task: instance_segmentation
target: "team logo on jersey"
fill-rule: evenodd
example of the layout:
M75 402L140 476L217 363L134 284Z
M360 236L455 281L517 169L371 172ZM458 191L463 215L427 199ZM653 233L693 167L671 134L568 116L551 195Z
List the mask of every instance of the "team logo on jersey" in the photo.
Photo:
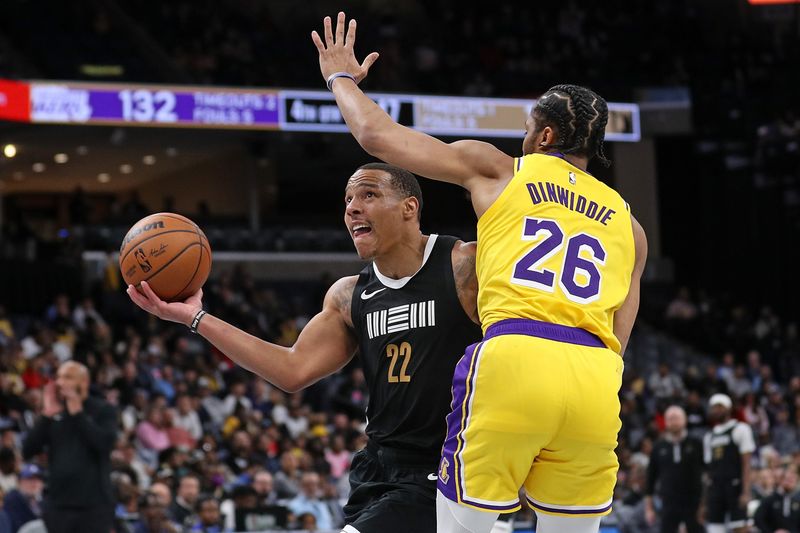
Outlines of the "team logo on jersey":
M435 300L407 304L367 313L365 319L367 327L367 333L370 340L380 336L401 331L426 327L432 327L436 325L435 308Z
M439 478L444 484L448 483L449 479L448 469L450 464L447 458L443 457L440 464L439 473Z

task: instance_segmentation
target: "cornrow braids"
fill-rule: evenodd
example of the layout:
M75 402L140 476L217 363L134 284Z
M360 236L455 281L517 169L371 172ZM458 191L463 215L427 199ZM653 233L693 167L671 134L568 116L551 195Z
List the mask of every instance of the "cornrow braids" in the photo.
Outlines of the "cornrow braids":
M608 117L608 107L604 99L589 89L581 86L564 84L552 87L540 98L534 112L557 129L559 138L559 144L551 146L566 154L577 154L590 158L597 157L604 166L609 166L610 162L604 154L603 143Z

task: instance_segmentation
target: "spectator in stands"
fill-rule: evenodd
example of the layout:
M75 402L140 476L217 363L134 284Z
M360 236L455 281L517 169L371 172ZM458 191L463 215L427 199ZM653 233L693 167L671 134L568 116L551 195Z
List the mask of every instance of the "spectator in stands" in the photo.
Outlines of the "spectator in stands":
M312 514L315 518L318 527L324 530L332 529L339 524L334 524L330 511L325 501L320 498L322 490L320 484L320 476L315 472L307 472L303 474L301 482L301 493L291 500L288 505L289 509L297 516L307 513Z
M85 297L75 309L72 314L73 323L79 332L86 332L92 320L94 324L105 324L105 321L95 308L94 301L89 297Z
M180 394L176 400L176 405L177 411L174 416L173 423L175 427L180 427L186 430L196 442L202 438L202 425L199 417L196 411L193 407L191 397L187 394Z
M299 461L296 455L290 451L286 451L281 456L280 465L280 469L275 475L274 479L276 491L280 499L294 498L300 491L300 484L301 472L299 468Z
M798 493L798 483L797 466L793 464L787 467L783 472L779 490L762 500L755 515L754 522L762 533L796 533L800 531L800 493Z
M230 445L230 452L225 464L230 468L230 470L237 476L247 470L250 466L253 454L252 449L252 440L250 436L246 431L240 430L233 435Z
M171 408L163 409L163 427L168 437L170 446L186 449L194 449L196 445L196 441L188 431L182 427L176 425L175 421L177 417L176 410Z
M163 409L152 404L146 411L145 420L139 423L136 430L136 435L141 447L152 452L158 453L166 449L170 446L170 441L169 436L163 425Z
M345 447L344 435L337 434L332 437L330 447L325 450L325 459L330 466L331 476L335 479L339 479L348 472L352 455Z
M776 420L771 429L771 441L776 450L780 455L785 456L793 455L800 451L800 434L798 434L798 427L790 423L790 414L788 408L783 408L777 412Z
M703 454L703 446L700 440L688 435L686 415L681 407L674 405L668 408L665 413L666 432L653 448L647 470L647 481L645 495L645 513L647 522L651 527L657 522L653 496L657 492L661 500L660 529L661 533L677 533L681 524L685 525L687 533L699 533L704 531L698 520L698 510L702 496Z
M699 393L695 390L690 390L687 395L685 411L687 422L687 429L690 435L695 437L702 438L706 427L706 413Z
M735 377L734 354L730 352L726 352L723 356L721 365L717 368L717 376L724 381L728 390L732 388L732 384Z
M250 411L252 408L252 402L246 395L246 384L242 381L237 381L229 385L230 389L230 394L224 399L224 410L225 416L229 416L234 413L237 405L242 405L246 411Z
M167 512L167 507L160 496L151 491L145 494L139 503L140 519L134 524L132 533L179 533L181 530L180 526L170 521Z
M679 375L671 371L670 366L666 363L662 362L659 366L657 372L653 373L648 382L648 386L658 400L667 400L667 401L679 399L684 395L684 385L682 380Z
M149 493L155 496L159 504L164 507L165 510L171 506L172 502L172 492L168 485L162 482L156 482L151 485L149 489Z
M48 386L45 392L43 414L29 433L24 443L23 454L28 459L47 450L49 474L48 496L44 517L49 533L90 532L106 532L110 529L113 516L113 503L110 480L110 454L116 439L116 411L103 400L89 396L89 373L86 367L73 361L59 366L56 382Z
M278 495L274 489L274 482L272 474L265 470L261 470L254 473L252 486L256 492L259 501L259 505L275 505L278 499Z
M677 321L690 321L696 318L697 314L697 308L691 300L689 289L683 286L678 292L675 299L670 302L665 311L665 316L668 320Z
M751 392L751 382L747 377L745 367L742 365L735 365L734 372L732 379L728 382L729 392L733 398L739 399Z
M209 533L232 533L231 529L225 527L222 520L218 500L210 496L204 496L198 500L196 508L197 510L197 522L191 527L190 531L194 532Z
M190 474L182 477L179 482L177 492L174 501L169 509L169 514L172 520L177 523L182 525L186 524L188 519L194 515L197 503L200 493L200 480L195 474Z
M11 533L15 533L26 523L35 520L41 516L41 503L44 484L39 467L34 464L28 464L23 467L20 473L18 487L9 491L5 496L2 507L9 519Z

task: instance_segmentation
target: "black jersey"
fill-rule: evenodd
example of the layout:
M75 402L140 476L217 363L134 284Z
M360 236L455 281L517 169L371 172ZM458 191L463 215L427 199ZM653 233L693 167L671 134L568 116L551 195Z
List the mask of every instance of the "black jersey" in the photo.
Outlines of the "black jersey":
M737 479L741 478L741 458L738 447L732 438L733 430L737 426L733 425L722 433L712 435L710 441L712 452L712 460L710 464L710 475L713 480L722 479L722 480Z
M446 416L450 410L452 380L455 367L467 346L480 340L481 330L467 315L457 295L451 256L456 237L431 235L427 243L422 268L410 278L394 280L381 275L371 263L361 272L352 297L352 319L359 342L359 351L370 396L367 412L367 434L372 441L383 446L417 451L424 455L429 453L434 464L438 459L446 431Z

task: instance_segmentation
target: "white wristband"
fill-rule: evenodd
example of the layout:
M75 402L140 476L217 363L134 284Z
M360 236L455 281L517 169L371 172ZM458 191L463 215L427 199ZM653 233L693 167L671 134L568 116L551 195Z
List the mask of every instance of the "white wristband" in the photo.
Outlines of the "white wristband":
M327 79L326 83L329 90L332 91L332 85L335 80L339 78L347 78L351 80L356 84L356 78L351 74L347 72L342 71L336 72L330 75Z

